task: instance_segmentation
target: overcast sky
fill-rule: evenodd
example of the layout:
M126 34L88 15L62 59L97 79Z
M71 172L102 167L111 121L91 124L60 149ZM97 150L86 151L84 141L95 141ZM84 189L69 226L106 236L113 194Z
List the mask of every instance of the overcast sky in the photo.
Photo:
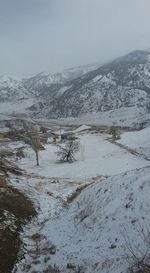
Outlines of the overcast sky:
M150 49L150 0L0 0L0 75L6 74L10 74L18 76L24 76L44 71L54 72L59 71L65 68L97 62L103 62L121 55L136 49Z

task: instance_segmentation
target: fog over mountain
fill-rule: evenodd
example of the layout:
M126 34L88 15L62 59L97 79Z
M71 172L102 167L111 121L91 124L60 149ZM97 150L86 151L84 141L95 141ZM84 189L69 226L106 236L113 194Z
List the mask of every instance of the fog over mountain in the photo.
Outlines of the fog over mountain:
M150 0L60 0L6 0L0 0L0 31L1 35L0 52L0 60L2 65L0 67L0 75L9 74L17 76L26 76L44 71L53 72L58 72L65 68L98 62L102 63L137 49L145 49L150 48L150 29L149 31L150 19L149 13L150 7Z
M77 67L71 69L65 70L60 73L48 74L50 73L38 73L31 77L20 79L9 76L0 77L0 105L1 113L17 115L29 116L33 118L51 118L55 119L62 118L80 118L88 114L92 115L99 113L100 117L99 122L109 123L113 123L113 115L117 116L117 123L123 126L131 124L135 127L140 126L144 127L150 125L150 51L137 50L118 58L103 65L97 64L89 66ZM105 121L102 121L102 115L105 116Z

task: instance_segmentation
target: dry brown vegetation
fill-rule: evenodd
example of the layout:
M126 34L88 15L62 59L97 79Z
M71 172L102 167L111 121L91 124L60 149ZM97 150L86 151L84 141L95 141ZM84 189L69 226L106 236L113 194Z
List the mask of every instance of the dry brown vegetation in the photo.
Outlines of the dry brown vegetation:
M6 160L1 160L0 163L0 273L11 273L15 262L18 257L18 252L21 246L20 233L22 227L31 217L36 215L36 212L32 203L32 202L16 189L8 185L8 180L7 172L11 172L15 174L21 174L22 172L21 170Z

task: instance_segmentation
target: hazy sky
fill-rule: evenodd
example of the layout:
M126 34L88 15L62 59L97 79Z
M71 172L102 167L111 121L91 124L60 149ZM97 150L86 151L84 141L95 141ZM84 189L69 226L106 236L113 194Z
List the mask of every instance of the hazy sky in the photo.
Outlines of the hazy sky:
M150 0L0 0L0 75L5 74L11 74L21 76L28 75L44 71L56 72L66 68L84 64L99 62L104 62L133 50L138 49L150 49Z

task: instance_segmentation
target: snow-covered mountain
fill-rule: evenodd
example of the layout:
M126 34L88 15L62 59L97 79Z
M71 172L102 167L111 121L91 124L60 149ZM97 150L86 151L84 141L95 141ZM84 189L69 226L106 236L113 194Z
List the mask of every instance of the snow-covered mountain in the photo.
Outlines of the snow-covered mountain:
M74 68L66 70L61 73L50 74L48 73L40 73L34 76L21 80L17 80L11 77L4 78L0 78L0 102L15 100L22 98L34 98L34 103L27 108L26 111L31 117L43 118L78 117L92 113L105 113L109 111L117 111L118 116L118 109L131 108L137 109L136 112L141 112L147 116L150 112L150 52L137 50L104 65L99 66L98 64L89 66Z
M0 77L0 102L5 102L12 101L18 99L25 98L26 94L27 96L27 91L23 84L21 79L11 76L5 75Z
M55 118L60 117L74 117L91 112L103 112L116 109L123 107L146 107L146 109L150 109L150 58L149 60L150 53L143 51L135 51L123 57L104 65L93 71L91 71L74 80L67 82L67 84L59 89L55 94L55 96L51 96L51 92L48 100L46 97L46 105L44 108L44 113L47 107L46 116Z
M24 85L27 89L36 90L40 90L42 89L51 87L51 85L56 84L60 85L64 84L68 81L72 80L85 74L92 70L93 70L99 67L100 64L96 64L92 65L88 65L70 68L71 69L66 69L61 72L57 73L53 73L43 72L39 73L28 78L23 79L23 83Z
M5 102L17 100L21 98L28 98L41 96L43 99L43 93L48 92L49 94L53 90L53 86L57 85L56 86L55 90L59 89L59 86L65 85L67 81L70 81L92 70L96 69L99 65L100 64L96 64L92 65L89 65L71 68L58 73L54 73L42 72L32 76L25 78L21 79L10 75L4 75L0 77L0 102Z

